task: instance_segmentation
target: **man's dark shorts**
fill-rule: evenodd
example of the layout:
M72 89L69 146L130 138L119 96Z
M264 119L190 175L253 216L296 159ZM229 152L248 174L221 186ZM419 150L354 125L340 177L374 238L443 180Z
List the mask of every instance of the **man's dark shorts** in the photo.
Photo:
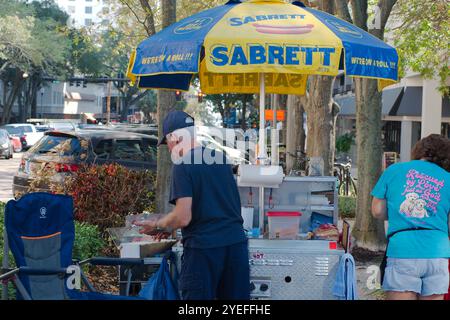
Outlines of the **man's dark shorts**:
M248 249L248 241L245 242L223 247L207 249L201 249L185 247L183 251L180 281L179 286L183 300L211 300L215 299L226 300L250 300L250 289Z

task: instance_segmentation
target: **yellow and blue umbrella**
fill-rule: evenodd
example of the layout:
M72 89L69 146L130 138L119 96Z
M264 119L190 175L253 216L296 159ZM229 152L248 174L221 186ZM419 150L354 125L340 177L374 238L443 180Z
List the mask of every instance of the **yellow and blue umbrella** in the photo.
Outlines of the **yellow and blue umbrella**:
M127 75L142 88L188 90L193 76L199 73L201 90L204 94L231 93L260 93L260 158L265 158L264 93L287 94L305 94L308 75L320 75L337 76L340 70L344 70L347 76L380 79L380 87L390 84L398 80L398 55L395 49L377 38L351 24L332 15L306 7L300 2L287 3L282 0L251 0L242 3L238 0L234 0L223 5L191 16L172 25L140 43L132 54Z
M230 1L226 4L194 15L176 23L140 43L130 59L128 76L137 81L139 87L181 90L188 90L194 74L200 74L201 91L206 94L223 93L260 93L260 81L264 73L264 88L266 93L291 94L305 94L307 75L323 75L336 76L341 68L347 76L373 78L383 80L384 85L398 81L398 56L395 49L377 38L351 24L332 15L306 7L301 2L287 3L281 0L251 0L246 2Z

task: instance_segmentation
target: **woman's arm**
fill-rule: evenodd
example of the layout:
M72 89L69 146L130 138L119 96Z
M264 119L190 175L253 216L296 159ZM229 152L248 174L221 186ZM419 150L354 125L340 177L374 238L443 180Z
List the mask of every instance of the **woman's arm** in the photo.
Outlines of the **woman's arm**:
M388 220L386 203L386 199L379 199L374 197L372 203L372 214L375 219Z

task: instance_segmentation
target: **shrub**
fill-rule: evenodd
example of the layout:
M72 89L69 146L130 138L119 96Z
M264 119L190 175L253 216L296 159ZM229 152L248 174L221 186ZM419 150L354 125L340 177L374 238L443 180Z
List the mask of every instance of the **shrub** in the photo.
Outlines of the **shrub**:
M123 226L125 216L132 214L136 214L141 213L145 210L151 209L154 199L153 187L155 178L151 172L147 171L135 171L116 164L110 164L101 166L83 165L75 172L71 176L67 177L63 185L51 185L51 190L56 193L61 193L70 195L74 198L75 218L79 221L98 226L100 231L104 232L106 228Z
M90 225L86 223L75 222L75 240L74 244L72 258L78 260L84 260L93 257L98 256L103 248L106 246L106 242L102 237L100 232L97 226Z
M5 203L1 202L0 203L0 268L4 267L3 266L3 256L4 244L3 240L4 234L3 235L4 229L4 213ZM10 281L8 284L8 295L9 299L14 299L15 297L15 290L14 286ZM11 253L9 253L9 264L10 268L14 268L15 264L14 259ZM3 288L0 282L0 297L2 296L2 292Z
M4 240L4 211L6 203L0 202L0 269L2 266L3 260ZM9 263L11 267L14 267L14 259L11 253L9 253Z
M339 203L339 211L341 218L355 218L356 214L356 197L340 196L338 201Z
M355 142L355 137L354 133L347 133L341 136L336 139L336 151L339 153L347 153L350 151L351 147Z

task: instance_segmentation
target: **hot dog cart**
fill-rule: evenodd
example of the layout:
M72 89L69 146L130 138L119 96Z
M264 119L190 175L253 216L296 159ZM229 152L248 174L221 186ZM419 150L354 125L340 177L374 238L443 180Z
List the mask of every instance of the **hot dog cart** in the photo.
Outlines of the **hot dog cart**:
M311 225L314 221L313 216L321 217L337 226L338 216L338 205L337 182L335 177L285 177L278 188L263 188L264 194L264 226L268 225L267 212L301 212L298 240L267 239L271 234L255 238L249 237L249 259L251 274L251 298L256 299L287 300L328 300L333 299L332 288L335 280L340 258L345 252L336 241L318 240L305 240L307 233L312 230ZM243 208L252 204L254 211L254 226L259 225L259 221L262 217L259 205L259 201L253 204L253 199L259 199L260 188L239 187L240 196Z
M284 177L278 187L259 187L239 186L242 210L251 209L253 218L252 226L261 231L260 235L253 235L249 231L249 243L250 285L252 299L289 300L328 300L335 299L332 293L340 258L346 252L339 245L337 241L306 239L314 221L311 217L318 216L337 226L338 216L338 204L337 181L335 177ZM269 226L269 212L297 212L301 213L297 237L291 240L270 239ZM182 253L182 244L178 244L171 249L180 257ZM263 208L258 204L262 202ZM244 221L244 225L249 221Z

